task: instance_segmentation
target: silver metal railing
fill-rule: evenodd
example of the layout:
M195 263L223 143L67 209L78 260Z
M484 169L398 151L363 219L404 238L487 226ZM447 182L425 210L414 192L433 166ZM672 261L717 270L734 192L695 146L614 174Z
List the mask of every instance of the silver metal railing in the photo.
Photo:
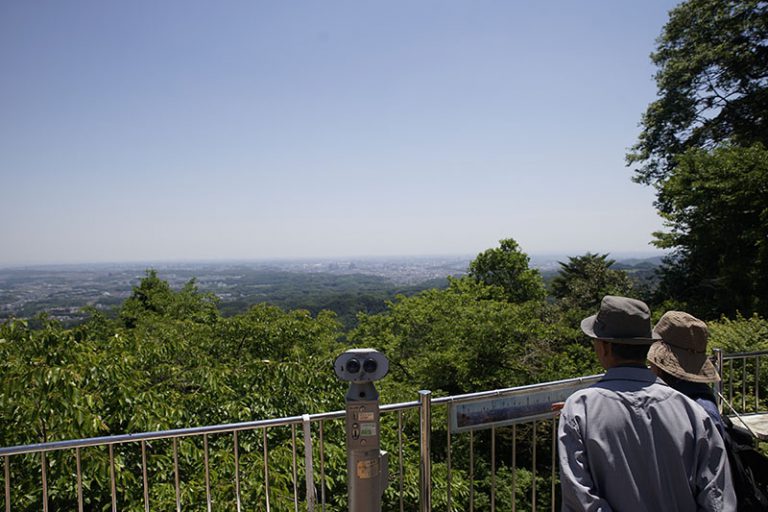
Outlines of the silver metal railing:
M343 410L311 416L291 417L222 425L216 425L172 430L120 435L0 448L0 455L4 463L5 495L5 511L11 512L11 480L10 473L11 459L16 456L40 453L41 483L41 506L44 511L48 511L48 472L47 453L74 450L76 461L77 510L84 511L83 475L81 465L81 453L83 449L104 446L108 447L111 508L113 512L118 511L117 492L117 480L114 447L118 445L138 444L141 451L141 465L144 511L150 511L149 485L147 455L147 442L168 439L172 440L175 505L177 511L182 510L178 439L202 436L203 442L206 509L210 512L212 508L209 455L209 436L217 434L232 434L233 442L235 499L238 512L242 509L240 479L239 432L261 430L262 434L266 511L270 510L268 447L267 429L277 427L291 427L292 473L294 496L294 508L298 511L297 457L296 426L303 425L306 468L312 468L312 441L310 426L311 421L320 422L321 433L324 421L343 417ZM314 496L314 487L309 487L313 479L308 477L306 496ZM313 499L308 497L309 511L313 510ZM320 451L322 461L322 445Z
M768 351L759 351L732 353L725 353L718 349L714 349L714 363L722 379L715 385L717 405L720 411L727 413L746 414L763 413L768 412L768 393L761 393L761 387L764 392L768 379L765 365L761 365L761 360L768 355ZM727 405L722 402L728 401ZM732 406L733 410L729 410Z
M329 467L327 448L343 446L342 425L344 410L323 413L255 421L0 448L3 463L5 511L12 511L14 466L37 465L40 485L33 509L47 511L51 500L49 482L52 459L56 453L68 452L74 455L72 499L79 512L94 507L88 504L90 490L86 489L82 455L89 450L107 448L106 461L109 482L107 507L116 512L127 507L119 499L126 489L120 489L121 474L130 471L127 452L134 453L140 475L136 483L141 486L140 507L147 512L155 505L151 491L154 484L148 461L151 441L170 442L169 464L172 468L167 500L176 511L198 506L210 512L214 509L213 470L222 470L210 459L213 450L221 461L224 449L233 468L226 490L235 510L254 509L272 511L276 505L272 483L279 476L289 482L291 508L295 511L338 510L338 496L328 496L329 482L344 481L345 464ZM406 475L418 465L418 507L421 512L436 510L495 510L501 502L505 509L555 510L557 506L556 413L551 412L529 419L452 434L450 408L494 398L530 396L571 383L589 384L600 377L592 376L554 382L462 395L433 398L430 391L420 391L418 401L382 405L381 413L397 431L391 434L396 447L383 446L398 457L390 464L397 467L390 484L389 510L415 510ZM201 491L199 503L192 503L195 494L188 491L190 475L180 462L181 447L192 442L202 445ZM271 459L270 436L276 429L289 429L290 467L274 467ZM243 458L261 474L248 473L247 481L259 479L263 490L263 502L244 502ZM407 460L406 447L408 442L419 444L418 460ZM254 449L244 438L260 440L260 446ZM299 484L300 469L304 474L304 485ZM303 462L298 454L301 444L304 452ZM524 497L518 497L518 490L525 491ZM439 479L434 471L436 463L439 470ZM445 444L435 444L438 436ZM339 458L338 449L334 448L334 457Z

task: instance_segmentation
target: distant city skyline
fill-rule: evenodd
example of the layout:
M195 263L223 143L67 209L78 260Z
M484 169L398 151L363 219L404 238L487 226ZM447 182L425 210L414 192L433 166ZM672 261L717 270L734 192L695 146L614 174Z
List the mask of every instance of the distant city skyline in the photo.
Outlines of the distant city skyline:
M55 269L80 268L90 270L108 268L117 268L121 269L132 268L143 271L149 269L201 268L207 266L268 266L272 264L282 267L292 264L312 265L347 264L379 262L415 262L429 260L448 262L466 261L468 265L480 252L493 247L489 247L470 254L432 254L410 255L359 255L328 257L267 258L259 259L232 259L188 260L170 259L111 261L94 261L0 264L0 270L29 269ZM577 253L562 252L558 253L527 253L532 268L552 268L559 267L558 261L564 261L571 257L582 256L590 250ZM616 252L606 251L598 254L608 254L609 258L618 261L647 260L665 257L670 252L657 250L641 251Z
M44 311L57 320L70 324L82 321L90 314L82 309L86 305L104 310L114 309L131 295L133 289L151 269L173 289L181 289L193 279L199 291L214 293L224 303L235 301L244 309L249 304L274 301L277 306L318 308L318 302L306 298L324 294L331 299L339 294L358 296L362 293L387 293L391 296L446 285L448 276L465 275L474 255L456 256L282 260L198 262L169 262L33 265L14 267L0 267L0 323L10 318L28 318ZM616 268L641 281L651 276L660 262L658 258L623 258L616 256ZM539 270L545 280L554 276L562 269L560 262L566 261L566 257L531 255L530 266ZM345 302L329 300L328 310L339 306ZM349 316L349 312L343 305L340 314Z
M450 255L474 255L511 236L527 254L653 253L651 232L664 228L653 206L653 189L633 183L623 156L639 135L638 121L656 91L649 54L675 2L556 1L551 3L408 1L253 2L238 0L224 4L178 0L124 3L35 1L0 4L0 179L4 192L0 207L0 266L71 263L248 260Z

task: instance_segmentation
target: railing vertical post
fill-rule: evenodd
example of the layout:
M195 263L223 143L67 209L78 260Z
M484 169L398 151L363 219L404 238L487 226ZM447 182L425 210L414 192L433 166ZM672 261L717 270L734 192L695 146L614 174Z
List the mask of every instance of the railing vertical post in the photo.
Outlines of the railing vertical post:
M403 412L398 410L398 462L399 474L398 478L399 484L399 502L400 512L404 512L404 493L403 495L404 482L403 439ZM449 465L449 476L450 474L450 463Z
M745 355L742 359L742 405L741 409L742 413L746 412L746 393L747 385L746 387L747 375L747 365L748 359Z
M760 409L759 404L759 390L760 386L759 385L760 363L760 355L755 356L755 412L759 412Z
M322 512L325 512L326 508L326 499L325 488L326 484L325 471L324 442L324 424L323 420L320 420L319 425L319 441L320 475L320 499Z
M449 413L447 418L446 433L447 442L446 451L447 479L446 485L447 491L447 507L449 511L452 510L452 480L451 476L452 472L452 457L451 434L451 426L450 415Z
M491 505L491 512L495 512L496 508L495 504L496 498L496 427L492 425L491 430Z
M206 496L206 500L207 512L212 512L212 503L210 481L209 458L208 433L204 434L204 455L205 477Z
M240 485L239 462L239 454L238 431L236 430L233 431L234 453L235 489L236 499L236 508L237 512L241 512L241 502Z
M179 472L178 451L178 442L175 436L172 443L173 449L174 475L176 506L177 512L181 512L181 503L180 480Z
M722 396L724 388L723 377L723 354L722 349L718 348L714 349L715 360L715 364L717 372L720 377L719 381L715 383L716 392L715 395L715 401L719 412L722 413L723 409Z
M532 423L532 477L531 500L531 508L532 512L536 512L537 508L536 503L536 497L537 465L537 422L535 419Z
M144 504L145 512L150 512L149 501L148 480L147 469L146 442L147 441L142 440L141 443L142 467L143 492L144 500Z
M557 445L558 413L556 413L552 421L551 455L551 469L550 480L551 512L556 512L556 471L558 462L557 461Z
M46 453L44 450L41 454L41 467L42 481L43 489L42 487L43 505L43 511L48 512L48 500L47 477L47 462Z
M294 506L294 512L298 512L298 482L297 461L297 457L296 424L292 422L291 426L292 448L292 478L293 484Z
M512 428L512 512L516 512L516 482L517 476L516 472L517 458L516 442L517 432L517 425L513 423Z
M420 406L420 512L431 512L431 406L431 391L427 390L419 390Z
M306 496L307 512L314 512L316 500L316 489L314 483L313 460L313 446L311 434L311 428L310 417L307 413L302 416L302 421L304 444L305 466L305 476Z
M475 431L471 429L469 437L469 512L474 512L474 501L475 503L474 494L474 470L475 466L474 457L474 439Z
M10 466L9 456L4 456L4 463L5 485L5 508L6 512L11 512L11 495L10 488L11 490L10 481L10 471L9 464Z
M263 433L263 452L264 474L265 487L266 507L266 512L270 512L271 509L270 504L270 494L269 477L268 454L268 442L267 429L265 426L262 431Z
M80 448L76 448L76 461L77 483L78 512L83 512L84 508L83 495L82 479L81 462L81 457Z
M112 512L117 512L116 485L115 465L114 456L114 451L113 444L109 444L108 449L109 457L111 489L111 498Z

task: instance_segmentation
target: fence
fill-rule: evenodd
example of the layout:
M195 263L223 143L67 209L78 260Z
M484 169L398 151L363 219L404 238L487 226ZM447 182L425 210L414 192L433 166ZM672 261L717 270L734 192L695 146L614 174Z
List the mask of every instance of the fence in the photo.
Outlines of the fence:
M723 353L720 349L715 349L715 364L722 380L715 385L716 397L719 409L723 414L738 417L734 422L743 425L755 436L766 440L768 427L768 394L765 389L765 384L768 379L768 365L761 363L763 357L768 355L768 351L760 351L733 353Z
M145 510L288 510L345 510L345 466L343 447L343 410L325 413L257 421L0 448L3 465L5 510ZM566 385L587 385L597 376L458 396L432 398L430 391L420 391L418 401L382 405L383 447L390 451L391 478L384 510L494 510L501 504L512 510L554 509L556 505L555 414L549 411L532 419L523 418L477 431L451 432L451 408L506 397L527 397Z
M344 410L324 413L239 423L0 448L3 466L5 512L16 510L145 510L277 510L338 511L346 509L346 465L343 429ZM587 385L600 377L589 377L464 395L433 398L429 391L420 391L418 400L381 406L383 447L390 451L390 484L386 492L384 511L477 510L555 510L559 501L556 468L556 415L547 410L520 418L465 427L456 424L457 409L494 400L532 398L566 387ZM768 406L760 387L765 381L766 366L759 363L768 351L733 354L716 353L717 366L722 376L718 395L746 415L765 411Z

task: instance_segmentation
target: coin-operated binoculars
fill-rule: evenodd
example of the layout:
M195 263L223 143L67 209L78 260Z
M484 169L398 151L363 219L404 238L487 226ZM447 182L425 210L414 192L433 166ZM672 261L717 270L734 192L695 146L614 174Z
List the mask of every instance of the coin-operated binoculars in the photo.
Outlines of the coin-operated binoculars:
M373 382L384 377L388 371L388 360L384 355L373 349L352 349L339 356L334 363L335 374L341 380L350 382L346 398L346 434L348 465L348 492L349 512L381 512L383 491L386 487L388 478L388 453L380 450L379 396Z

